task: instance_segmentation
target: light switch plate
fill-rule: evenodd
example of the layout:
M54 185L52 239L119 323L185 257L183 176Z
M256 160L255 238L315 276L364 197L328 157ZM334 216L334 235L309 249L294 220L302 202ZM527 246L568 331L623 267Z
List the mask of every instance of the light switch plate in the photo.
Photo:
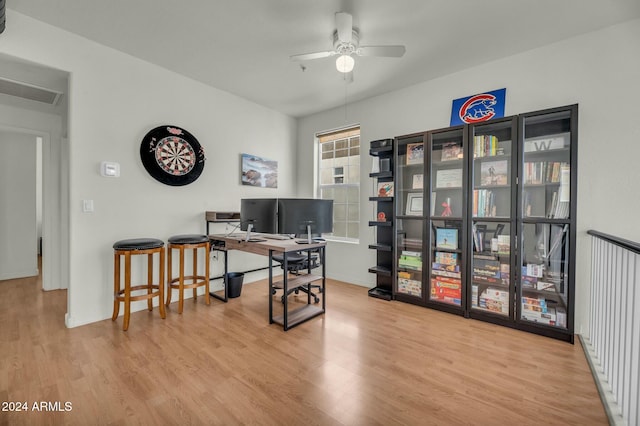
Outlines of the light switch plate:
M119 163L113 162L103 161L101 164L100 171L101 175L105 177L119 177L120 175L120 167Z
M94 210L94 205L93 200L83 200L83 212L93 212Z

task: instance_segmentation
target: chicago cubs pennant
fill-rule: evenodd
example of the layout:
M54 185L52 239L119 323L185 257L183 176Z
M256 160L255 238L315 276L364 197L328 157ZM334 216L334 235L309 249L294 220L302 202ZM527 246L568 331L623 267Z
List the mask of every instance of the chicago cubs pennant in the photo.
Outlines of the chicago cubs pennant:
M497 118L504 117L506 88L496 90L453 100L450 126L477 123Z

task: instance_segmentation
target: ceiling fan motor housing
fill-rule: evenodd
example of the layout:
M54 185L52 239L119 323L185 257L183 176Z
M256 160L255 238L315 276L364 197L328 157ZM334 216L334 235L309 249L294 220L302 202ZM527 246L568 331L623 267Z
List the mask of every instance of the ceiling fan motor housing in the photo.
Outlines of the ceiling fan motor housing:
M359 35L357 30L353 28L352 33L352 37L351 41L343 41L339 39L338 32L337 30L333 32L333 45L335 50L338 55L351 55L356 53L359 45Z

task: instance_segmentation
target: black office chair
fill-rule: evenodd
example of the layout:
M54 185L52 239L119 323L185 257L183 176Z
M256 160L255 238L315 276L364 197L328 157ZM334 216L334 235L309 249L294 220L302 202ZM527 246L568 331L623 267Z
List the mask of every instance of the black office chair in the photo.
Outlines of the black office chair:
M308 252L294 252L286 253L287 259L287 272L295 275L299 275L317 267L321 266L319 259L319 254L317 250L311 252L310 258ZM301 292L308 294L314 299L314 303L319 303L319 297L311 289L317 288L320 293L322 292L322 286L312 284L307 287L299 287L288 291L286 295L282 295L281 300L284 304L284 299L292 293L298 294ZM284 255L273 255L273 260L279 262L282 269L284 269ZM274 294L281 288L274 288L272 294Z

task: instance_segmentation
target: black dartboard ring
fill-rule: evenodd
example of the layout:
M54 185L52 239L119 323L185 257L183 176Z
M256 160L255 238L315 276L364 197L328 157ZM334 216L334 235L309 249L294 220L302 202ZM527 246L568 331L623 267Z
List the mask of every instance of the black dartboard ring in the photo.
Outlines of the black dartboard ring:
M204 151L196 138L187 131L179 127L170 125L163 125L155 128L148 132L143 139L140 146L140 154L142 162L146 170L153 178L162 183L173 186L182 186L192 183L199 177L203 170L205 161Z

